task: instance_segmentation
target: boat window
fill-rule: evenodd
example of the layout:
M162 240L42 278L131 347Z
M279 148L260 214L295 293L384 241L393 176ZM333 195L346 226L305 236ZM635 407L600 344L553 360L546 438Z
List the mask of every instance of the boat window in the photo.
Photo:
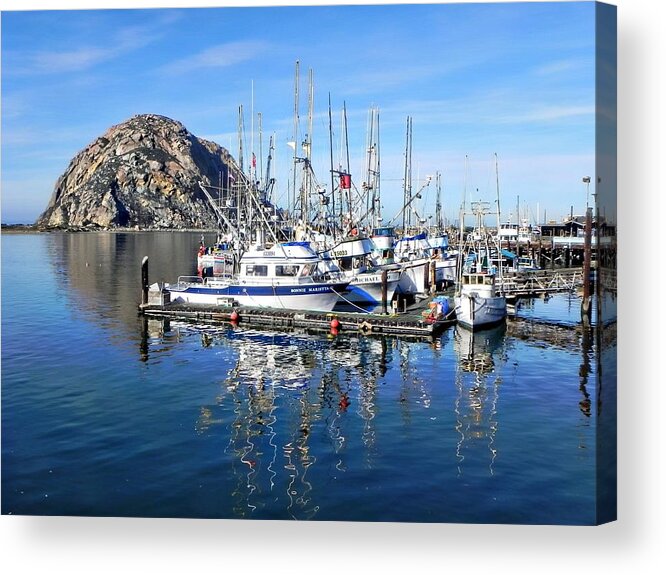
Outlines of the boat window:
M256 265L252 264L246 266L246 276L268 276L268 265Z
M343 257L338 260L338 264L341 270L345 271L348 270L352 269L352 258L350 257Z
M289 277L297 276L300 268L300 266L296 265L275 265L275 275L278 277L291 276Z
M492 285L493 281L493 276L487 276L485 277L484 278L484 284L487 285Z
M315 265L311 264L307 264L303 266L302 277L306 277L312 275L313 272L316 267Z

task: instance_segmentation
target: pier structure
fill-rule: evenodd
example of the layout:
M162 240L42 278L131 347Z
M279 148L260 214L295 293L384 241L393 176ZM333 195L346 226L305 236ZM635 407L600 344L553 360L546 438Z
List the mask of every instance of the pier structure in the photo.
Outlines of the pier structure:
M236 306L231 302L219 306L188 304L165 302L158 302L140 306L141 313L148 317L188 320L199 322L241 324L245 325L278 328L306 328L316 331L334 332L351 331L367 334L373 333L412 336L430 336L435 335L456 322L453 310L442 317L431 315L426 302L420 302L406 311L391 315L374 313L348 312L328 312Z

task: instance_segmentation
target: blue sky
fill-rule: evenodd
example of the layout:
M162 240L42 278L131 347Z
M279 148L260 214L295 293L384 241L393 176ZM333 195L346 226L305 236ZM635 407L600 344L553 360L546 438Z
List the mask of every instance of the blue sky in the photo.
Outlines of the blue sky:
M315 88L314 163L320 181L329 181L328 94L332 100L335 143L339 142L342 104L347 108L352 176L358 185L363 179L368 108L375 105L380 110L382 196L385 216L394 215L402 204L406 117L413 117L412 188L419 189L427 176L441 171L446 216L455 220L465 186L470 194L491 202L495 196L494 153L498 154L503 220L515 215L517 197L533 218L559 219L571 211L584 212L586 197L582 176L595 174L594 6L592 2L529 3L166 9L2 12L2 222L33 222L47 205L56 180L74 155L106 130L138 113L162 114L182 122L193 134L215 141L237 155L238 106L243 104L247 145L251 140L251 110L262 115L265 150L268 136L275 133L278 197L285 199L292 153L286 142L293 139L294 67L299 59L301 75L301 132L306 131L308 69L313 69ZM434 184L430 184L421 207L426 211L434 206Z

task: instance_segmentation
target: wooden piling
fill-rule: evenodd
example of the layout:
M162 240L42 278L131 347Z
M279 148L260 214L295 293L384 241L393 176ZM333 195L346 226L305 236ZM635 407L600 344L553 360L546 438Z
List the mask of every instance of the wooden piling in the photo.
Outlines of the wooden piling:
M148 271L148 256L145 256L142 261L141 266L141 275L142 297L142 305L148 305L149 276Z
M586 214L584 244L583 271L583 299L581 307L581 313L582 317L589 317L591 313L591 283L590 279L591 271L591 257L592 253L591 246L591 241L592 215L591 208L588 207Z
M436 263L435 261L431 261L429 270L430 274L430 292L433 293L435 292L437 288L436 283Z
M388 313L387 310L388 278L388 270L384 269L381 275L381 294L382 314L386 315Z

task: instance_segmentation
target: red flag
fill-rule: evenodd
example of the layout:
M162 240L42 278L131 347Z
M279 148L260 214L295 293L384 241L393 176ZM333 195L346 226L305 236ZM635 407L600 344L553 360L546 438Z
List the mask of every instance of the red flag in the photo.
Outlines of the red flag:
M255 168L256 168L256 157L254 153L252 153L252 167Z

